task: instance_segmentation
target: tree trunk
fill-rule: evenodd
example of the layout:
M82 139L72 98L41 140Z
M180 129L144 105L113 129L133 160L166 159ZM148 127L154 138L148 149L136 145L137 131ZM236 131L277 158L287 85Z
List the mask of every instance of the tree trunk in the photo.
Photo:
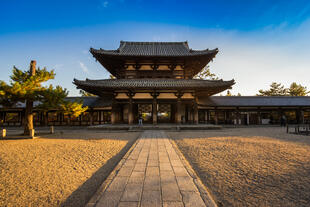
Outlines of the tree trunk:
M30 135L30 132L33 128L33 101L26 100L26 104L24 120L24 135Z
M30 135L30 132L33 128L33 101L31 100L26 100L26 104L24 122L24 135ZM30 64L30 76L35 76L36 70L36 61L34 60L32 60Z

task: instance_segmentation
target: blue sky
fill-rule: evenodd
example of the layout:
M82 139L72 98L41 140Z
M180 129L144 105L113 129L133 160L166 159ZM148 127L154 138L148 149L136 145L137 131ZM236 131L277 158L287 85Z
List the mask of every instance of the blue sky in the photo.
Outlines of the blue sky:
M107 78L109 74L103 68L88 52L89 47L111 49L117 49L120 40L139 41L188 41L192 49L219 48L220 52L210 65L212 71L225 80L234 78L237 83L231 92L235 94L239 92L243 95L255 95L259 89L266 89L273 80L288 86L293 80L310 88L310 2L305 0L255 0L184 1L104 0L80 0L44 1L0 0L0 79L8 81L13 64L22 69L27 69L31 59L37 60L39 66L55 69L57 76L51 83L61 85L69 90L71 95L79 95L72 82L73 78L83 79L87 78L96 79Z

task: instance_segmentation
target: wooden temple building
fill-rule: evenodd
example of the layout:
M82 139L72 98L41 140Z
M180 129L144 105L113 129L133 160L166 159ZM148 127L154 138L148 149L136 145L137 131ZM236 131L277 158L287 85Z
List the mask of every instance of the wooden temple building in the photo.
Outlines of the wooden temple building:
M114 50L95 49L91 48L90 52L99 63L113 75L116 79L90 80L78 80L74 79L73 83L79 88L98 96L95 97L69 97L68 100L74 101L78 99L83 99L83 103L90 109L78 118L71 118L55 110L48 111L48 118L43 117L45 113L35 110L34 125L44 125L43 120L48 120L48 125L93 125L110 123L115 124L137 124L140 115L143 119L143 123L154 124L166 123L187 124L197 124L201 123L208 124L279 124L281 117L285 116L288 123L310 123L310 96L300 97L284 96L280 97L246 96L212 96L232 87L234 80L204 80L192 79L218 54L218 49L193 50L189 47L187 42L127 42L121 41L118 49ZM25 107L23 102L9 109L0 108L0 125L11 126L17 126L22 124Z
M143 116L144 122L154 124L166 122L173 123L185 123L192 122L198 124L198 103L200 98L213 95L223 91L229 88L234 84L234 80L227 81L219 80L198 80L192 78L198 73L216 56L219 50L194 50L190 49L187 42L127 42L121 41L119 48L117 50L89 49L92 54L116 79L94 80L74 80L74 84L79 88L103 98L112 100L111 113L111 123L126 123L130 124L137 123L139 116Z

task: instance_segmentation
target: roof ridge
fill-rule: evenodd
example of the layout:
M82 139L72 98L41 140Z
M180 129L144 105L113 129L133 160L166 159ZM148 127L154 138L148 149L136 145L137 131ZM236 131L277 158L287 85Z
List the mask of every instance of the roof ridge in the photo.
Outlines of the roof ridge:
M187 41L177 41L171 42L155 41L120 41L121 46L123 44L138 44L142 45L157 44L180 44L187 45L188 48L188 44Z
M121 52L125 46L127 42L125 41L120 41L120 45L118 49L116 50L119 52Z

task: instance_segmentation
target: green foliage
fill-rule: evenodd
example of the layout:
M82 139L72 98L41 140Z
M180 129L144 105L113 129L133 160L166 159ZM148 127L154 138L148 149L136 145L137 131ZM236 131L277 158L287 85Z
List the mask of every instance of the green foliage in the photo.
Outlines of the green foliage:
M237 95L233 95L230 91L231 90L227 90L226 96L241 96L241 94L239 92Z
M31 100L32 101L36 100L40 100L41 96L41 92L45 90L45 87L42 86L41 83L51 79L54 79L55 75L54 71L47 71L46 68L40 69L39 67L36 71L36 74L32 77L29 71L22 71L14 66L13 69L10 84L8 84L3 81L0 82L0 104L8 106L12 105L19 101L23 102L27 100Z
M76 102L65 101L61 104L61 108L64 114L64 115L68 115L73 117L77 117L88 109L88 107L83 107L82 101Z
M70 102L63 100L68 96L68 91L59 86L53 87L51 84L47 87L42 86L42 83L55 78L55 74L54 70L49 71L45 68L41 69L40 68L36 69L35 75L31 75L30 71L23 71L19 69L14 66L13 69L11 77L10 75L11 80L9 84L5 83L4 81L0 81L0 104L8 107L13 106L16 102L37 101L41 101L37 108L43 111L46 111L51 109L64 110L66 114L72 113L73 116L78 116L82 113L87 110L87 107L83 107L82 102ZM31 108L32 111L32 105Z
M258 96L284 96L288 95L288 91L286 87L285 89L284 86L280 83L273 82L270 86L270 89L268 90L259 90L259 94L256 95Z
M228 90L227 91L226 96L232 96L231 92Z
M259 94L256 95L261 96L305 96L310 93L308 90L307 92L307 87L303 86L300 84L298 84L295 82L292 83L289 88L286 88L280 83L273 82L270 86L270 89L268 90L259 90Z
M79 92L83 98L84 97L97 96L95 95L90 93L83 90L80 90Z
M217 80L219 79L215 74L211 73L209 66L206 66L206 67L192 78L196 79L209 80Z
M288 89L288 94L291 96L306 96L309 92L310 94L310 91L307 91L307 87L300 85L302 84L298 84L295 82L293 82Z
M66 98L68 94L68 93L67 89L63 89L61 86L57 86L54 88L51 84L50 86L41 91L41 93L40 93L42 97L41 98L40 105L38 105L38 108L43 111L47 111L51 109L61 109L61 105L64 101L64 98Z

